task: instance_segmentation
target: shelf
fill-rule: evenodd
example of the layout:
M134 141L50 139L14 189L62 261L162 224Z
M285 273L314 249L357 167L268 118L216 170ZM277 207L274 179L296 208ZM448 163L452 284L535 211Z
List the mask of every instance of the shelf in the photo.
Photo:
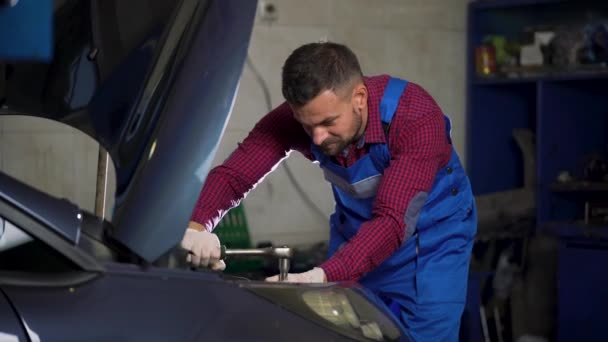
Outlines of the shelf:
M568 66L512 66L496 61L495 75L486 76L476 73L476 48L484 43L487 36L501 36L509 42L529 43L533 31L554 29L561 34L562 27L569 27L569 33L578 34L591 19L608 18L608 0L479 0L468 3L466 76L467 74L467 169L475 195L523 187L531 168L536 176L535 191L535 218L532 233L541 234L557 243L555 247L557 272L552 284L557 290L555 330L551 334L558 341L589 340L601 335L605 329L602 312L589 303L608 300L605 283L608 274L600 267L608 262L608 225L601 211L595 210L590 205L596 203L608 203L608 183L581 182L585 157L594 153L605 154L608 141L606 130L608 126L608 64L580 64ZM527 129L535 135L524 146L534 146L535 164L530 163L529 152L525 156L513 136L514 129ZM501 238L512 231L504 228L491 235L491 229L481 226L477 237L482 241ZM566 169L577 179L567 183L557 183L557 176ZM595 223L585 224L584 215L598 217ZM513 55L515 49L509 46L508 51Z
M566 0L479 0L471 2L471 6L477 9L483 9L506 8L510 8L520 6L532 6L537 5L548 4L563 3L568 1Z
M608 240L608 224L602 225L586 224L582 221L552 221L540 225L540 231L552 235L558 236L564 238L593 238L605 240Z
M476 77L473 82L474 85L499 85L516 84L533 83L539 80L535 78L518 78L496 77Z
M550 185L549 189L554 192L608 192L608 182L596 182L576 181L565 183L555 183Z
M548 82L565 82L570 81L593 80L599 80L604 79L608 80L608 71L604 68L600 70L591 70L577 73L569 72L560 72L548 73L543 75L515 77L505 77L501 76L485 77L476 77L472 83L476 85L489 85L512 84L517 84L537 82L541 81Z

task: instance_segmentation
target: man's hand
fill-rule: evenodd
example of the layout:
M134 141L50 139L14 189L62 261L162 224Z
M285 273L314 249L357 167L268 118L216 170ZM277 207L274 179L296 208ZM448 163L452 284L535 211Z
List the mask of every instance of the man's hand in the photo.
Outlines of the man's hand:
M190 251L186 261L197 267L209 267L214 270L224 270L226 266L224 262L220 258L221 255L220 242L216 234L210 233L204 230L200 231L188 227L180 245L182 248Z
M289 273L285 282L294 283L323 283L327 282L325 273L322 268L315 267L311 270L301 273ZM266 281L271 282L279 282L279 276L277 275L275 276L266 278Z

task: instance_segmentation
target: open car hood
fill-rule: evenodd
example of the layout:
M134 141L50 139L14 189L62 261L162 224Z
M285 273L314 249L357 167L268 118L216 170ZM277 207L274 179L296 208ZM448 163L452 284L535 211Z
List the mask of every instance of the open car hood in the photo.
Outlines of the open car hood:
M56 2L54 13L54 59L48 63L16 63L8 67L3 113L40 116L66 123L92 136L111 154L116 170L117 185L112 218L112 237L146 260L152 262L178 244L184 232L231 112L250 41L257 1L245 0L150 0L134 1L112 0L68 0Z

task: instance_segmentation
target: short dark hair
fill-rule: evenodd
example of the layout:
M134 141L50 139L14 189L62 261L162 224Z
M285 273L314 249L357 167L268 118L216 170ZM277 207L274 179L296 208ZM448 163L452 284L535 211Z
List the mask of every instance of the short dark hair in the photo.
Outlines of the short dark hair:
M318 43L311 43L301 46L292 52L285 62L282 71L282 93L287 102L297 107L303 106L322 92L326 90L336 91L356 80L362 79L362 72L356 56L347 46L336 43L330 42L322 42Z

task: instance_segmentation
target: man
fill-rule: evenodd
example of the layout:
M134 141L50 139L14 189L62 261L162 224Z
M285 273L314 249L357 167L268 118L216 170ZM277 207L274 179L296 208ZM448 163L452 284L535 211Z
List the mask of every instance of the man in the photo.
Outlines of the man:
M303 283L356 280L379 296L401 320L413 340L457 340L460 318L464 306L470 253L476 229L476 212L469 182L449 139L450 123L433 99L418 85L387 76L364 77L356 57L346 46L328 42L306 44L293 51L284 64L282 74L282 91L286 101L261 119L246 138L223 164L211 171L203 188L182 243L183 247L192 251L191 263L223 270L218 239L211 231L230 207L234 207L290 150L297 150L312 161L318 161L332 187L336 204L335 213L330 216L329 258L326 262L304 273L289 274L287 281ZM276 276L266 280L278 281Z

